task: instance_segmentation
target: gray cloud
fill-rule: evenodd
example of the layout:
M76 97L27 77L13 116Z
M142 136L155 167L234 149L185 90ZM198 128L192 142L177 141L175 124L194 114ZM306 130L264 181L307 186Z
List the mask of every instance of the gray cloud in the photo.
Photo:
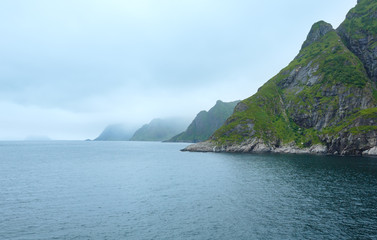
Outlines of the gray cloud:
M133 126L140 125L156 117L183 116L193 116L200 110L210 108L218 98L227 101L246 98L251 95L265 82L287 64L297 53L313 22L323 19L337 26L344 18L347 11L356 4L356 0L266 1L248 1L244 0L228 1L202 0L164 1L142 0L110 0L104 1L82 0L48 1L6 0L1 2L0 15L0 85L0 109L7 116L0 120L0 139L21 139L29 135L46 135L55 139L75 139L94 138L108 123L123 122Z

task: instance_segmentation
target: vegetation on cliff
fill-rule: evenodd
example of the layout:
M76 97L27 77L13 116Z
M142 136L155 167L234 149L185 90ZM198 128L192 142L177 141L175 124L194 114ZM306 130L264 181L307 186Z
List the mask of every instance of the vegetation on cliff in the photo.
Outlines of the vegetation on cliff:
M224 124L227 119L231 116L236 105L240 101L228 102L223 102L218 100L215 105L208 111L203 111L199 112L195 118L185 131L175 136L168 141L171 142L198 142L206 140L220 127Z
M375 146L376 142L373 138L377 135L376 118L377 120L377 92L376 83L374 79L377 67L376 59L377 51L374 37L377 31L377 2L369 0L360 0L357 6L351 10L346 19L336 32L330 24L320 21L313 26L297 57L284 69L260 88L256 94L242 101L236 106L234 114L227 120L225 124L212 135L210 141L225 150L231 146L242 145L257 139L270 149L276 148L289 144L293 144L299 148L307 148L317 144L325 145L329 153L342 154L360 154L364 151ZM367 35L369 42L355 40L364 39ZM252 146L249 151L254 151Z
M356 6L356 7L350 10L345 21L341 24L342 31L346 32L349 38L362 40L365 36L370 35L377 36L377 20L376 22L377 14L377 2L374 0L360 0Z

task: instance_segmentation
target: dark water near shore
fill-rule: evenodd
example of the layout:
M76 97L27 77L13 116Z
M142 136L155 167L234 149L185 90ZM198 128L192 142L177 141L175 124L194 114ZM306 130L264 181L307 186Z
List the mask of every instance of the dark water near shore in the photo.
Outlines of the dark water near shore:
M0 142L0 239L358 239L377 239L377 158L312 156L302 155L252 155L179 152L186 144L129 142L64 142Z

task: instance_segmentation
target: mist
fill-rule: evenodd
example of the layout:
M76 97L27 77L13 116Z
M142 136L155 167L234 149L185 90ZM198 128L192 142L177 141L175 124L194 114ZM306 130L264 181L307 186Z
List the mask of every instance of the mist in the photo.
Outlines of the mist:
M139 127L153 119L175 117L194 118L199 111L211 108L217 100L232 101L246 98L255 93L260 86L276 74L292 60L298 52L312 24L322 19L336 27L342 22L347 11L356 4L356 0L308 0L266 1L246 0L226 1L204 0L163 1L143 0L112 0L102 1L82 0L48 1L4 0L0 12L0 30L2 34L0 41L0 108L2 115L0 122L0 140L20 140L33 136L44 136L57 140L94 139L108 124L121 123L133 128Z

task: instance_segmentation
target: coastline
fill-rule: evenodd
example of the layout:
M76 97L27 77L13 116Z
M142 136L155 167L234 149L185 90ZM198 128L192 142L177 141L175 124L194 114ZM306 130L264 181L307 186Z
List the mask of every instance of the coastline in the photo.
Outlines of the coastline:
M273 153L296 154L303 154L326 155L353 156L349 154L336 152L329 152L327 147L323 145L319 144L313 145L309 147L305 148L300 148L293 143L280 146L273 146L267 145L261 141L257 139L253 139L240 144L226 145L219 145L212 141L208 141L196 143L189 145L180 151L195 152L203 152L226 153ZM377 146L376 146L362 152L362 155L354 155L357 156L377 156Z

